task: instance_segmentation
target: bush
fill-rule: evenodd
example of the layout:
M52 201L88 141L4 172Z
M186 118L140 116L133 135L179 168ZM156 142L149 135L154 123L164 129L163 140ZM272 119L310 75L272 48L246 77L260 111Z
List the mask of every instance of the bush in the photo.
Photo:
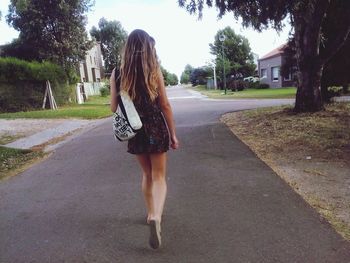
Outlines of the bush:
M260 82L258 81L254 82L247 82L249 83L248 86L249 89L259 89Z
M100 93L102 97L106 97L110 94L110 90L106 87L102 87L101 89L100 87Z
M270 88L269 84L265 83L259 83L259 84L257 88L258 89L269 89Z
M228 85L227 83L228 88L232 90L233 91L241 91L248 88L249 87L249 83L245 81L241 80L229 80Z
M42 106L46 84L46 80L49 80L52 88L53 94L58 105L66 103L74 90L74 87L69 86L67 76L64 70L57 65L47 62L40 63L38 62L30 62L9 57L0 59L0 112L7 112L24 111L39 108Z
M3 58L0 58L0 71L1 73L0 78L0 82L15 83L19 81L35 81L40 82L48 80L52 83L58 82L59 83L63 83L67 81L67 77L65 71L59 66L55 64L48 62L44 62L40 63L35 61L34 62L30 62L18 59L16 58L7 57Z

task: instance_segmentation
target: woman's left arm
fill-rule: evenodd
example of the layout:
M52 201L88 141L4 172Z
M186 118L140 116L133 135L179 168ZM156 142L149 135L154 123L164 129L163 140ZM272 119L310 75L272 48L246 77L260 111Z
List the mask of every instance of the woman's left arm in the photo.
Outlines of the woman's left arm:
M173 115L172 109L166 93L165 87L163 79L163 75L159 69L158 89L159 87L159 99L161 110L164 116L169 130L171 142L171 147L176 150L179 146L179 142L176 135L176 130Z

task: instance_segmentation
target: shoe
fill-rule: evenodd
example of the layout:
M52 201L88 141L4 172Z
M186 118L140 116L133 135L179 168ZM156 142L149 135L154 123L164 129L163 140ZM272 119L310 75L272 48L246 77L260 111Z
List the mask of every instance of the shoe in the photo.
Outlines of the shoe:
M161 245L161 234L160 236L161 231L160 222L157 220L150 220L150 234L149 243L152 249L158 249Z

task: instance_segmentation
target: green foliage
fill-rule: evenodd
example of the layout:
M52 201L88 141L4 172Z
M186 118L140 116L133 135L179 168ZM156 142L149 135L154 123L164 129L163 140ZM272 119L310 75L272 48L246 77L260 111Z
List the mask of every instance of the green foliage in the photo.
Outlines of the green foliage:
M251 98L261 99L266 98L276 99L281 98L295 98L296 92L296 88L292 87L286 88L262 89L246 89L240 92L232 91L229 89L227 90L227 94L224 94L222 90L218 89L207 89L204 85L200 85L195 87L195 91L196 90L209 97L209 98L220 99L240 98L244 99Z
M207 79L211 76L211 68L207 67L201 67L199 68L195 68L191 73L190 77L190 81L193 86L198 85L203 85L207 83Z
M104 60L104 64L106 72L111 73L114 67L120 68L121 58L121 52L124 45L128 36L126 31L122 27L121 23L115 20L111 21L106 20L105 18L100 18L97 29L94 25L90 31L90 35L96 39L97 41L101 42L101 49Z
M251 82L246 82L248 83L248 87L246 88L251 89L258 89L258 88L260 84L260 82L258 81L252 82L254 81L249 81Z
M265 83L259 83L259 85L255 88L260 89L269 89L270 88L269 84Z
M243 90L248 88L249 87L249 83L245 81L241 80L229 80L227 84L227 88L231 89L233 91L243 91Z
M191 65L187 64L189 65L186 65L184 70L181 75L180 80L181 83L184 84L188 84L190 81L190 76L192 72L194 69Z
M303 0L298 1L292 0L284 0L280 1L272 0L258 0L248 1L244 0L226 1L220 1L206 0L205 2L209 7L216 6L219 13L219 17L221 17L228 12L232 12L235 18L241 17L243 26L247 27L250 26L260 31L270 26L278 30L280 30L283 26L283 20L288 14L290 9L295 8L296 10L298 2L302 2ZM204 6L204 0L178 0L180 6L186 8L191 14L198 13L199 17L201 17Z
M70 68L84 58L86 51L90 49L90 42L88 41L87 34L85 27L87 20L85 14L91 7L91 0L50 1L48 4L46 0L35 0L25 1L11 0L9 7L9 13L7 16L7 22L17 30L20 31L19 39L13 42L13 47L11 52L14 52L17 57L24 59L33 59L41 61L48 60L52 61L66 68Z
M216 63L217 71L219 76L223 76L223 66L225 63L225 71L226 75L235 75L240 74L244 76L249 76L254 74L255 66L253 59L253 54L252 54L248 39L241 35L235 33L233 29L227 26L224 30L219 30L215 36L214 43L209 45L212 54L216 56ZM225 36L225 40L223 42L219 39L221 35Z
M0 180L10 174L9 173L9 172L24 165L30 161L34 159L40 158L44 156L45 155L43 152L39 151L26 150L10 148L2 146L0 146Z
M169 73L164 67L160 66L161 70L164 80L164 82L166 86L170 85L174 85L178 84L178 79L177 75L173 73Z
M63 82L67 81L66 75L63 69L57 65L46 61L41 63L37 62L30 62L22 60L15 58L6 57L4 58L0 58L0 73L1 71L0 80L1 82L14 83L21 81L44 81L48 80L52 82Z
M54 96L58 104L66 104L70 96L71 97L74 87L69 85L66 73L61 67L50 62L45 62L41 63L37 62L30 62L13 58L0 58L0 111L3 112L26 111L27 110L41 107L44 95L46 80L50 81Z
M22 112L6 113L0 113L0 118L12 119L23 118L31 118L38 119L42 118L45 119L68 118L91 119L96 119L111 116L110 108L108 104L110 101L110 97L93 96L89 96L88 101L83 104L79 104L67 105L61 107L57 110L38 110Z
M110 90L106 87L102 87L100 90L100 93L102 97L106 97L110 94Z

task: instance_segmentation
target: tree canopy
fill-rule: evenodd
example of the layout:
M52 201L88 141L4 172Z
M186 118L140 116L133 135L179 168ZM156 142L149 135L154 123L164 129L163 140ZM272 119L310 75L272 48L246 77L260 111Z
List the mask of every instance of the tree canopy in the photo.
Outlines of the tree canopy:
M350 1L338 0L255 0L248 1L242 0L205 0L178 0L180 6L184 7L191 13L197 13L201 16L205 4L210 7L217 6L219 18L226 13L231 11L236 19L240 17L244 26L251 26L260 32L263 28L271 27L281 31L286 18L289 19L293 29L292 32L295 39L296 57L298 72L298 87L294 111L299 112L319 111L323 109L323 103L320 90L321 80L324 66L339 50L344 44L350 33ZM323 28L328 26L331 33L333 34L326 38L321 34ZM333 17L336 18L336 23L326 22Z
M225 71L226 75L236 75L249 76L253 75L256 67L253 60L253 56L250 47L248 39L240 35L235 33L231 27L226 27L226 29L220 30L216 33L214 43L210 45L210 49L212 54L216 56L216 65L217 71L219 76L223 76L223 66L225 62ZM220 36L224 36L226 40L220 41ZM224 58L222 54L223 54L224 52Z
M45 0L11 0L9 7L9 13L7 16L7 23L20 32L19 39L14 42L20 50L30 50L30 54L26 55L32 59L40 60L49 60L57 63L66 68L71 67L84 58L87 51L90 47L85 26L87 21L85 13L92 7L92 0L72 0L68 1L52 0L49 3Z
M94 25L90 31L90 35L94 38L101 43L101 49L104 61L104 64L106 72L111 72L115 66L119 67L121 62L121 51L126 41L128 35L126 31L122 27L121 23L115 20L111 21L106 20L105 18L100 18L97 29Z
M190 76L192 72L194 69L191 65L187 64L185 67L184 71L182 73L180 78L180 82L183 84L186 84L190 82Z
M203 66L203 67L194 68L191 73L190 76L190 81L193 86L198 85L205 85L207 82L208 78L211 78L213 74L212 75L212 70L211 68L207 66Z
M161 70L161 71L163 75L165 85L167 86L168 85L177 85L178 83L178 78L176 74L168 72L162 65L161 67L160 66Z

